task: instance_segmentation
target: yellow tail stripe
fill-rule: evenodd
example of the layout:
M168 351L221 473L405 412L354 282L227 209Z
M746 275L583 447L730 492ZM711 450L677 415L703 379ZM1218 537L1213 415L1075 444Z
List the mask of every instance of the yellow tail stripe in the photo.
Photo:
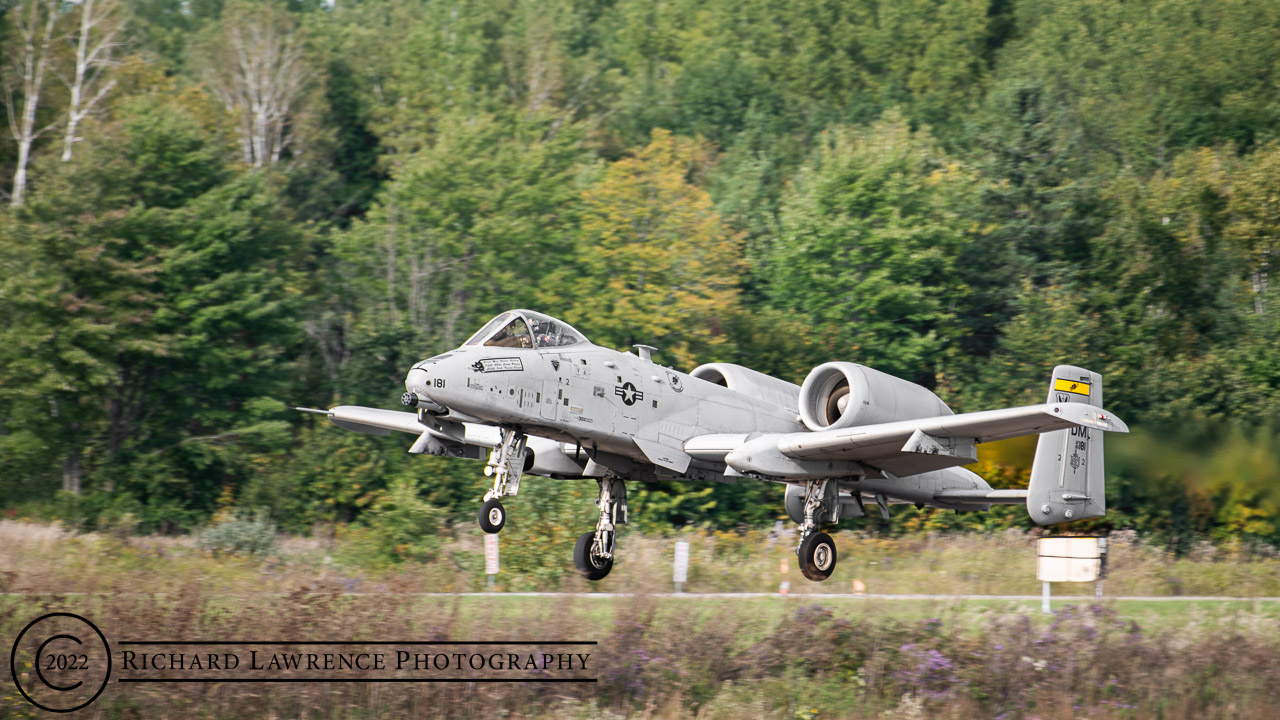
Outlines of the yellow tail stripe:
M1065 379L1056 379L1054 385L1054 391L1066 392L1089 396L1090 392L1090 385L1088 382Z

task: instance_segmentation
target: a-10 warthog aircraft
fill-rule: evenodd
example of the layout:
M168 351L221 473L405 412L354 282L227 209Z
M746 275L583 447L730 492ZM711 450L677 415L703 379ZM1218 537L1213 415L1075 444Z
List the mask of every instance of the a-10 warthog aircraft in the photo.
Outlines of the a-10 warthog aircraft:
M458 348L417 363L408 371L402 402L415 413L347 405L316 411L347 430L384 435L396 430L416 436L408 452L489 460L484 472L493 478L478 519L484 532L499 533L506 519L502 498L516 495L524 472L554 478L594 478L598 484L599 522L575 544L575 565L589 580L608 575L616 552L616 526L627 522L626 481L735 482L743 478L786 484L784 509L800 527L799 564L807 579L824 581L836 566L836 546L821 526L865 515L870 504L887 520L892 502L966 511L1025 502L1034 522L1043 525L1104 515L1103 431L1128 432L1124 422L1102 409L1102 377L1083 368L1061 365L1053 370L1046 404L958 414L924 387L852 362L829 362L814 368L800 386L731 363L707 363L687 374L652 362L653 348L639 344L637 355L596 346L568 324L536 312L515 309L498 316ZM997 490L963 465L975 462L977 443L1040 433L1028 490Z

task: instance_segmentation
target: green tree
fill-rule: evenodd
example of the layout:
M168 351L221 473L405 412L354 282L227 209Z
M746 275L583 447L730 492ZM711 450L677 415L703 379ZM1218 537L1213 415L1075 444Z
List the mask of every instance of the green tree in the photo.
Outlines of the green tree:
M582 533L594 529L599 514L592 504L598 490L593 480L562 480L532 477L522 480L520 495L507 503L509 518L501 535L503 575L510 573L507 589L516 590L557 585L564 577L577 574L572 562L575 542ZM464 532L481 533L474 524L469 521Z
M723 327L738 310L737 274L742 267L740 242L715 211L709 194L689 181L706 160L696 143L659 130L646 148L607 167L598 181L583 193L580 234L571 254L575 261L566 271L552 276L542 289L548 301L570 288L572 295L565 319L590 329L595 342L624 348L637 343L657 342L668 357L685 366L725 351L729 343Z
M15 217L25 242L12 249L12 261L26 270L4 287L4 305L14 311L5 326L5 377L32 377L25 389L14 389L9 401L57 409L19 422L45 434L59 451L66 488L77 492L82 468L93 471L96 488L128 496L148 507L147 523L189 523L188 511L210 507L224 485L247 472L243 450L287 442L287 425L278 417L284 406L269 396L281 388L288 348L297 332L292 267L301 239L284 221L265 176L234 177L223 164L223 148L211 144L182 105L159 95L136 100L120 111L121 120L77 158L49 171L29 207Z
M1277 89L1270 72L1280 55L1274 36L1280 25L1280 9L1265 0L1245 0L1207 6L1185 0L1148 0L1130 3L1114 3L1103 0L1022 0L1016 4L1017 39L1002 49L996 73L1004 77L1034 79L1044 83L1068 102L1074 120L1084 129L1088 154L1106 155L1143 170L1166 165L1180 149L1230 142L1247 147L1258 140L1275 137L1277 117L1266 109L1274 106Z
M821 354L862 362L900 376L933 385L940 357L948 341L960 333L952 309L964 302L964 288L955 281L955 259L965 244L969 221L955 213L956 198L973 186L973 175L966 167L946 156L925 130L912 131L902 114L891 112L867 128L838 128L825 135L812 157L793 180L781 212L778 234L759 273L765 277L771 306L801 313L814 324Z
M466 338L484 319L506 308L536 303L538 288L565 260L575 216L576 194L574 180L584 156L575 127L556 127L554 119L540 118L526 122L508 122L495 117L454 114L441 121L441 130L433 145L411 156L397 169L367 218L335 238L335 250L344 263L342 271L356 291L360 320L410 328L419 349L452 347Z
M349 549L352 545L360 561L380 563L397 563L407 560L428 561L434 558L440 545L439 535L441 512L419 497L417 481L401 477L394 480L386 491L379 494L369 511L362 515L362 526L344 528L342 533Z
M1013 318L1026 282L1032 289L1071 282L1072 274L1092 264L1090 241L1101 233L1108 212L1100 197L1100 186L1105 183L1084 160L1083 134L1068 112L1064 98L1043 83L1015 78L998 83L990 92L974 129L974 165L980 179L962 208L974 222L972 240L963 249L955 267L959 279L969 290L957 313L966 330L957 347L957 356L971 356L979 363L994 350L1004 325Z

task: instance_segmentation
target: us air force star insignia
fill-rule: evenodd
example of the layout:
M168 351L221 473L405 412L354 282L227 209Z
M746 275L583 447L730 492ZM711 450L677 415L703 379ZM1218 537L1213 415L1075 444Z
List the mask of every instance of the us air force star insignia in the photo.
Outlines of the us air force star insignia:
M643 400L644 394L635 387L632 383L628 381L619 386L615 386L615 395L621 398L624 403L629 406L638 401Z

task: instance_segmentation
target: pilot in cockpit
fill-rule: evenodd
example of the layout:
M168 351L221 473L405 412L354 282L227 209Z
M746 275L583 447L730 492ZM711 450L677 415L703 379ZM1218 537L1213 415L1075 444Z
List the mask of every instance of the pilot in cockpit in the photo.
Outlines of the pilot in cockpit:
M533 330L534 336L539 347L556 347L559 343L559 334L557 325L553 321L547 320L534 321Z
M484 345L489 346L520 348L533 348L533 340L529 332L528 326L523 318L516 317Z
M534 336L537 341L538 347L561 347L576 344L580 340L574 333L561 323L550 318L539 318L534 320L533 328Z
M527 349L532 348L565 347L583 342L581 335L564 323L547 316L530 311L511 311L494 318L464 344Z

